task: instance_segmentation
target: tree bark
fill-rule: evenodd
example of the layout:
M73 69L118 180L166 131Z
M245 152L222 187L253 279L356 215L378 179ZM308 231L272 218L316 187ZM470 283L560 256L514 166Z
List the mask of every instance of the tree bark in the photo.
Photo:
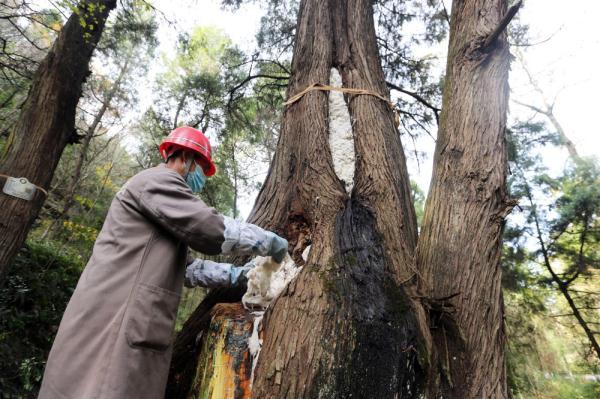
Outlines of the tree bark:
M47 189L64 148L68 143L76 141L77 137L74 128L76 106L81 94L82 85L89 73L89 62L100 37L109 13L116 5L116 0L98 0L93 2L85 0L80 2L77 9L66 23L49 52L36 71L27 100L23 106L17 123L11 133L7 146L7 153L3 156L0 173L17 177L25 177L33 183ZM30 202L0 193L0 280L4 276L12 259L25 240L29 229L37 216L44 200L43 194L38 191L35 198Z
M507 160L505 146L505 134L508 88L509 50L504 32L489 46L483 45L506 13L506 0L454 0L452 8L449 47L441 118L434 159L434 169L417 252L417 264L424 277L423 290L434 300L430 319L437 357L435 365L439 371L433 395L448 398L508 398L504 352L505 340L500 261L503 222L513 203L509 200L506 188Z
M311 242L307 265L267 312L264 319L264 343L255 372L253 398L417 397L421 393L428 352L425 312L406 283L416 279L413 254L417 239L416 219L411 199L409 181L402 147L392 111L386 103L373 96L348 96L346 100L352 121L355 156L354 188L349 196L334 169L329 139L327 92L313 91L285 109L277 150L264 186L259 195L249 220L286 236L298 265L304 263L298 254ZM288 98L314 83L328 83L332 67L340 72L344 87L365 89L389 97L378 55L371 2L363 0L304 0L300 6Z
M263 320L264 342L255 371L252 396L256 398L384 398L437 397L453 398L508 397L504 357L504 334L499 262L503 220L512 205L506 194L506 159L504 137L508 92L508 49L504 32L497 26L508 23L505 0L458 0L454 3L444 102L435 159L436 166L418 250L416 222L403 150L390 105L372 95L347 95L345 99L351 119L354 153L353 188L349 194L334 165L335 148L328 142L333 128L328 122L328 92L312 90L285 109L277 149L267 178L248 220L287 237L293 258L303 269L268 309ZM387 98L388 94L376 46L372 2L364 0L303 0L300 5L288 99L314 83L328 84L333 68L340 72L345 88L365 89ZM191 339L205 326L208 311L219 298L217 293L198 308L176 341L189 346L175 346L174 361L185 363L195 349ZM177 370L174 366L170 384L177 385ZM307 263L299 256L309 244Z

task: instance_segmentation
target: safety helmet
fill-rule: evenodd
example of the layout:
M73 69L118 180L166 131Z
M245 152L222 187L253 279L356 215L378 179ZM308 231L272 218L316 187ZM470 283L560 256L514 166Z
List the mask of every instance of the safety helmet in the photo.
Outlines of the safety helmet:
M194 152L198 155L199 162L206 176L210 176L214 175L216 171L216 167L211 157L211 146L207 137L200 131L191 127L183 126L175 129L160 143L159 150L162 157L166 161L170 155L177 150L190 150Z

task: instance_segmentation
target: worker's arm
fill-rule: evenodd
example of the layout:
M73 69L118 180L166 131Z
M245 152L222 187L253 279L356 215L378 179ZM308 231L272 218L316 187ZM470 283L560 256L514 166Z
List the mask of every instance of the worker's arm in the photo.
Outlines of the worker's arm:
M186 287L191 288L196 286L200 286L209 288L226 287L233 287L237 286L246 280L246 273L256 265L252 261L243 266L239 267L226 263L219 263L208 260L196 259L186 268L185 283Z
M224 240L224 233L225 229L223 217L215 209L208 206L192 192L182 177L175 172L165 169L158 171L145 179L138 192L133 194L137 196L141 212L162 227L176 238L186 243L193 249L209 255L219 254Z
M193 193L180 175L165 168L156 172L152 177L145 180L139 194L139 201L142 212L154 220L177 238L187 243L191 248L210 255L221 253L228 255L253 255L272 256L277 262L281 262L287 252L288 244L286 240L273 233L252 224L233 219L219 214L214 208L209 207Z

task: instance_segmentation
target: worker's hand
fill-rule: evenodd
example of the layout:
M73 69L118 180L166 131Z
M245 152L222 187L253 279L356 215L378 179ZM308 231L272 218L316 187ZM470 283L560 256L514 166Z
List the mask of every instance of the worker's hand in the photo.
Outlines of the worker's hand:
M230 282L232 287L236 287L238 286L247 284L248 279L247 275L250 270L256 266L254 262L250 261L243 266L239 267L232 266L230 273Z
M184 285L189 288L200 286L209 288L226 287L230 285L231 271L234 267L233 265L226 263L219 263L208 260L195 259L186 269Z
M270 233L271 237L270 249L268 255L272 257L275 262L280 263L282 262L286 255L288 250L288 242L285 238L280 237L274 233Z
M280 263L284 259L288 249L288 244L286 240L269 231L255 225L224 216L225 231L224 232L224 241L221 248L224 255L252 255L271 256L275 262Z

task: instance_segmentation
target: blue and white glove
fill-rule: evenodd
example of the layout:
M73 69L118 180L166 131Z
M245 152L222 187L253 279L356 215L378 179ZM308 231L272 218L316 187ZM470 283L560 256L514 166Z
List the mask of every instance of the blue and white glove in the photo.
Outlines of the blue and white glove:
M200 286L208 288L229 287L234 287L247 282L247 272L256 266L252 261L240 267L227 263L219 263L209 260L195 259L186 269L184 285L189 288Z
M251 261L240 267L235 267L235 266L231 268L230 277L230 281L231 287L235 287L246 284L248 280L247 273L257 265L252 261Z
M225 216L224 219L225 228L224 237L225 239L222 245L222 253L226 255L251 255L272 256L275 261L279 263L284 259L288 249L288 241L274 233L263 229L255 225L230 218Z
M219 263L208 260L196 259L187 266L185 276L184 285L189 288L200 286L209 288L226 287L230 285L230 276L233 265L226 263Z
M285 238L280 237L273 233L270 233L274 236L271 238L271 242L270 249L268 254L272 257L275 262L280 263L282 262L286 255L288 250L288 242Z

